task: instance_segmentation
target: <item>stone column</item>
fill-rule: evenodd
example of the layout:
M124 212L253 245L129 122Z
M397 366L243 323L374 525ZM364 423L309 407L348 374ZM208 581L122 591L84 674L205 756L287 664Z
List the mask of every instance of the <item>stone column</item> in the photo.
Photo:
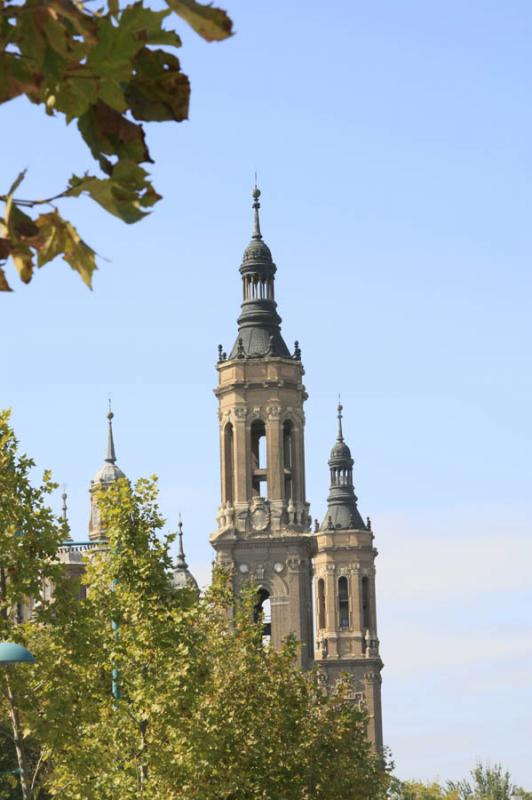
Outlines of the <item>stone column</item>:
M282 434L282 430L280 420L280 414L281 410L279 405L275 403L271 403L267 408L268 417L266 429L268 461L267 465L268 479L268 499L275 502L282 502L283 497L284 467L284 460Z
M369 669L364 676L365 695L368 715L368 738L372 743L376 752L381 752L383 747L382 730L381 686L381 677L378 669Z
M246 419L247 409L243 406L237 406L234 410L234 416L235 422L233 436L234 434L234 466L235 478L234 483L235 503L243 503L248 501L250 492L248 485L249 472L248 435L246 423Z
M338 626L337 603L337 595L336 586L337 578L334 564L326 564L325 583L326 621L325 635L328 640L328 657L336 657L338 653L337 626Z
M356 650L355 655L362 655L362 641L363 637L362 626L362 598L361 596L362 592L360 572L358 568L354 568L351 572L349 579L350 593L350 598L352 606L352 614L351 619L354 637L353 638Z
M377 633L377 619L376 598L375 569L373 566L368 572L369 593L370 609L370 615L371 631L376 637Z

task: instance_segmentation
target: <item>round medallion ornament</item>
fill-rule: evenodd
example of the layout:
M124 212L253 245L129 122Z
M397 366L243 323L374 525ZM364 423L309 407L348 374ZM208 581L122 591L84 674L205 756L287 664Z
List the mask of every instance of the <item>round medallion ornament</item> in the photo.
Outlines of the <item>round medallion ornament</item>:
M246 564L244 563L239 565L239 571L243 574L247 574L249 571L249 566Z
M284 570L284 564L280 562L276 562L275 564L274 562L273 568L276 573L279 574Z
M253 529L260 532L266 530L269 524L269 512L267 508L262 505L258 505L254 510L251 515L251 521Z

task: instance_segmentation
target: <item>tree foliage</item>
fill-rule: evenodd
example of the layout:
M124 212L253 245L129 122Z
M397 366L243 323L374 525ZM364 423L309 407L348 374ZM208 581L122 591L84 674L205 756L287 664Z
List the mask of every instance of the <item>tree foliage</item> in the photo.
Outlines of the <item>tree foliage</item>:
M469 777L456 781L437 782L403 781L393 778L391 782L390 800L510 800L514 795L526 800L530 800L532 794L513 784L510 773L499 764L490 765L478 762L472 770Z
M33 486L30 474L36 463L25 455L18 453L18 444L9 422L9 412L0 412L0 640L16 639L18 631L16 616L17 604L26 597L40 597L43 582L50 581L59 584L62 573L56 558L59 545L64 536L64 532L46 502L48 497L56 487L49 472L45 472L40 486ZM46 608L41 607L41 614L45 614Z
M263 647L261 622L252 622L256 588L251 586L236 608L226 573L218 572L206 596L199 598L193 589L174 589L170 579L172 565L170 550L175 534L163 535L155 480L139 480L134 487L125 478L99 494L100 514L109 542L87 562L85 594L74 584L58 581L58 592L47 613L9 629L9 635L23 641L37 657L34 667L11 669L10 681L27 753L26 800L60 797L64 800L160 800L339 800L384 800L387 778L380 759L373 755L366 737L366 716L352 703L350 683L340 683L334 693L323 691L315 674L303 674L296 666L297 643L289 640L281 651ZM62 534L50 511L44 511L40 491L30 489L24 472L23 488L8 497L8 506L24 508L24 515L12 514L12 548L15 552L20 519L35 519L47 548L41 554L55 571L54 553ZM38 582L28 566L28 577L17 585L23 593L36 591ZM8 464L20 464L13 449Z
M0 641L24 641L24 626L19 624L18 613L21 602L28 598L41 598L44 585L55 585L56 598L62 598L70 588L63 579L63 571L57 560L58 548L64 536L63 527L47 505L48 496L56 487L49 472L45 472L41 484L34 486L30 478L34 463L30 458L18 452L18 444L9 422L9 412L0 412ZM0 772L20 771L24 796L28 798L34 772L38 762L39 748L22 722L19 711L16 672L9 667L4 667L0 673ZM54 604L43 598L35 610L35 624L50 622L54 615ZM3 797L16 796L14 774L0 775L0 790Z
M59 200L86 195L110 213L131 224L143 218L160 198L143 165L152 163L142 122L183 121L188 115L190 84L174 52L182 45L177 31L163 27L169 15L176 14L207 41L219 41L231 35L232 22L223 10L191 0L166 0L167 9L154 10L139 0L120 9L119 0L108 0L105 7L93 9L90 2L75 0L0 0L0 104L22 96L41 106L49 116L62 116L68 125L74 121L98 168L79 176L73 174L64 190L51 197L32 199L21 197L19 190L26 173L22 171L1 198L5 209L0 221L0 290L11 290L2 266L10 256L22 282L29 283L36 267L41 267L60 255L82 278L89 287L96 267L95 252L56 207Z

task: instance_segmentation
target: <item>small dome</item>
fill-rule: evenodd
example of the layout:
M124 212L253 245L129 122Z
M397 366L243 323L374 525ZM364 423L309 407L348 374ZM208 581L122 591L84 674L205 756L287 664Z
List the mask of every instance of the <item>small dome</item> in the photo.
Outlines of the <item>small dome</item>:
M97 472L94 476L92 483L99 483L108 484L126 476L121 469L115 464L108 462L106 462Z
M330 459L332 461L352 461L351 453L349 448L344 441L337 440L332 449L331 448Z
M200 591L196 580L187 568L184 569L179 567L173 571L171 579L172 586L176 589L181 589L186 587L191 588L198 592Z
M261 239L253 239L246 248L243 255L243 265L246 265L250 262L266 262L270 264L272 263L272 255L270 250L266 243Z

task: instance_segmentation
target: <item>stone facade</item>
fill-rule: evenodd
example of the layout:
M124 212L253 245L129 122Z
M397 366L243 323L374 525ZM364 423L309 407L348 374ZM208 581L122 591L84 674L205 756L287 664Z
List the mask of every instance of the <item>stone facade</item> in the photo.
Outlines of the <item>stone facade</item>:
M272 356L265 358L245 358L221 361L218 365L219 383L216 392L219 402L222 502L218 512L218 529L211 535L211 542L216 551L218 562L233 568L235 592L252 577L261 586L271 605L271 634L274 647L292 632L304 645L301 651L301 666L308 667L313 659L311 548L309 505L306 501L304 466L304 425L303 402L306 396L302 382L303 368L300 361Z

